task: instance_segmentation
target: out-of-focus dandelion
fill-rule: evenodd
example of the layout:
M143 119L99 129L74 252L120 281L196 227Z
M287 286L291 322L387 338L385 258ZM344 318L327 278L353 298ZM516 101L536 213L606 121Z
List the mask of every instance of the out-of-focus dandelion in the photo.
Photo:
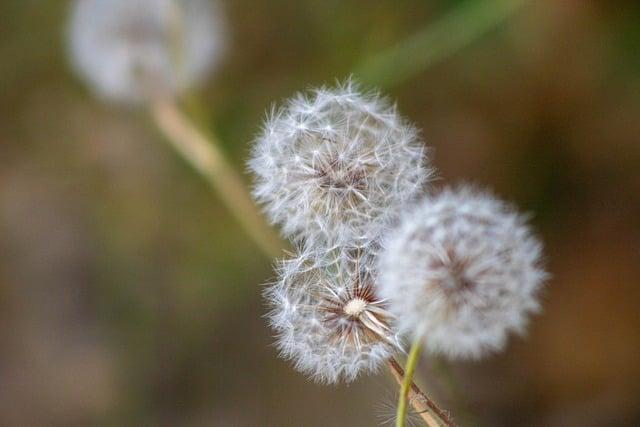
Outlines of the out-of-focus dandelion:
M226 158L212 132L204 133L181 111L177 97L201 80L218 63L225 46L225 23L217 0L76 0L73 6L69 31L70 54L76 69L102 98L127 103L143 104L148 107L154 121L172 147L208 181L250 236L267 255L279 255L281 246L274 232L267 227L247 192L241 178Z
M277 337L277 344L282 357L293 361L297 369L309 375L316 381L329 383L353 381L359 374L377 371L399 346L396 336L391 326L391 315L386 309L384 302L378 298L373 287L374 278L369 270L363 267L362 260L357 254L353 257L343 253L337 255L319 254L306 251L283 263L279 270L279 280L267 288L265 295L272 310L268 317Z
M76 69L99 95L107 99L130 103L141 102L182 92L200 81L218 60L224 45L224 27L217 1L203 0L76 0L73 7L69 31L69 43L72 61Z
M454 190L448 189L434 197L426 199L404 218L397 230L391 232L380 260L380 294L389 300L390 308L397 318L399 328L414 335L424 335L427 349L451 357L476 358L503 348L509 332L523 333L530 313L539 311L538 292L547 275L541 267L541 244L531 233L524 217L518 214L508 205L487 194L464 187Z
M385 227L398 216L401 206L420 193L431 172L426 162L424 147L415 128L406 122L388 102L376 94L362 94L353 82L349 81L334 89L320 88L308 95L300 94L289 101L284 108L273 110L255 144L249 166L256 176L254 195L264 206L272 221L280 225L284 234L296 241L324 247L343 244L356 245L368 249L369 244L377 239Z

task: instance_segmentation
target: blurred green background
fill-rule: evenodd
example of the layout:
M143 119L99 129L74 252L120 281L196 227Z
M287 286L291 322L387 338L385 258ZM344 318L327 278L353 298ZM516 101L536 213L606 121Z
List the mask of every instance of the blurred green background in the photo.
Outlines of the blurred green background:
M64 38L69 1L1 0L0 13L0 426L160 425L173 426L371 426L392 415L395 393L392 381L383 374L346 386L315 386L277 357L265 320L260 285L273 277L271 260L265 258L221 206L204 181L168 148L143 111L100 104L69 69ZM422 128L440 177L436 184L470 181L494 188L498 194L534 214L533 223L546 244L548 264L553 277L545 293L545 312L534 320L527 339L513 339L506 352L484 361L451 365L463 397L455 400L426 357L420 367L420 380L454 416L467 407L475 414L474 426L640 426L640 174L640 4L636 1L531 0L502 24L465 47L387 90L405 115ZM218 133L230 158L242 169L251 140L270 105L308 87L348 76L360 63L430 25L464 1L236 0L225 2L231 42L227 57L202 90L207 125Z

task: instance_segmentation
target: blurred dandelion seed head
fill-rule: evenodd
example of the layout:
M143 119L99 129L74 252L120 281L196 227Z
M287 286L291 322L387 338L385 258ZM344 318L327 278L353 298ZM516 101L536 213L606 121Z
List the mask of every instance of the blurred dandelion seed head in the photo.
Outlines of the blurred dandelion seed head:
M415 128L405 121L387 101L376 94L363 94L351 80L335 88L319 88L307 95L300 94L292 99L282 108L272 111L261 134L257 137L249 164L256 177L254 196L264 207L271 220L281 226L284 234L295 241L324 247L346 243L366 248L379 237L385 227L397 217L399 207L420 193L430 174L424 147Z
M391 316L382 300L375 294L373 286L374 277L361 266L360 260L342 255L332 259L325 254L319 254L306 251L283 263L279 270L279 280L267 288L265 294L271 309L269 320L276 333L278 347L282 356L293 361L297 369L309 375L316 381L330 383L354 381L360 373L376 371L399 345L396 336L391 327Z
M398 229L390 233L380 260L379 293L389 300L390 308L397 318L400 330L413 333L425 333L427 349L450 357L475 358L503 348L509 332L523 333L530 313L539 311L537 295L546 274L540 265L541 243L531 234L524 217L518 214L508 205L490 196L465 187L449 189L434 197L426 199L402 219Z
M99 96L111 100L129 103L140 103L157 97L178 94L200 82L219 61L224 45L225 32L219 4L216 0L76 0L72 9L69 31L69 46L72 63L77 71Z

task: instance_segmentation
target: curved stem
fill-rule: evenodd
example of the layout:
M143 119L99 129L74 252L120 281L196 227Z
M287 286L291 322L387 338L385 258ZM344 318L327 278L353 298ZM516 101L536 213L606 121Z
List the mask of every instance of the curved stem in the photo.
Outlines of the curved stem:
M432 400L414 383L412 383L408 395L408 401L411 403L415 410L422 418L429 427L438 427L442 425L449 427L456 427L455 423L446 412L442 409ZM388 362L389 369L399 385L402 385L405 377L405 373L401 366L395 359L391 358Z
M422 347L421 339L417 338L412 344L405 367L405 374L402 382L398 404L396 420L396 427L405 427L408 408L408 396L413 384L413 376L418 362Z
M280 255L283 246L270 227L266 225L248 194L241 179L225 157L213 137L206 138L180 110L173 99L156 101L151 107L151 114L154 121L172 147L197 171L202 175L218 194L225 205L236 218L247 233L267 256L274 257Z

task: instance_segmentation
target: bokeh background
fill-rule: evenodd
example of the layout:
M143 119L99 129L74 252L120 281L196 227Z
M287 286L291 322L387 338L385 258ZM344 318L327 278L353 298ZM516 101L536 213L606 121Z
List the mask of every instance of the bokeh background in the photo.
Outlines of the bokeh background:
M1 0L0 13L0 426L164 425L169 426L372 426L393 415L394 383L384 374L346 386L315 386L277 357L265 320L259 285L272 278L272 261L263 256L223 208L204 181L166 146L143 110L106 105L97 101L68 67L64 37L69 1ZM468 425L503 426L640 426L640 214L640 4L636 1L531 0L507 21L459 51L388 90L404 114L423 129L442 183L470 181L489 187L533 214L533 223L543 239L552 278L545 293L545 312L534 320L527 339L513 339L506 352L482 362L451 364L451 373L459 387L455 394L436 373L437 361L423 359L419 379L443 404ZM359 63L429 25L463 2L447 0L326 0L235 0L225 2L231 43L224 62L201 90L204 122L218 133L230 158L240 168L268 107L304 88L346 77Z

